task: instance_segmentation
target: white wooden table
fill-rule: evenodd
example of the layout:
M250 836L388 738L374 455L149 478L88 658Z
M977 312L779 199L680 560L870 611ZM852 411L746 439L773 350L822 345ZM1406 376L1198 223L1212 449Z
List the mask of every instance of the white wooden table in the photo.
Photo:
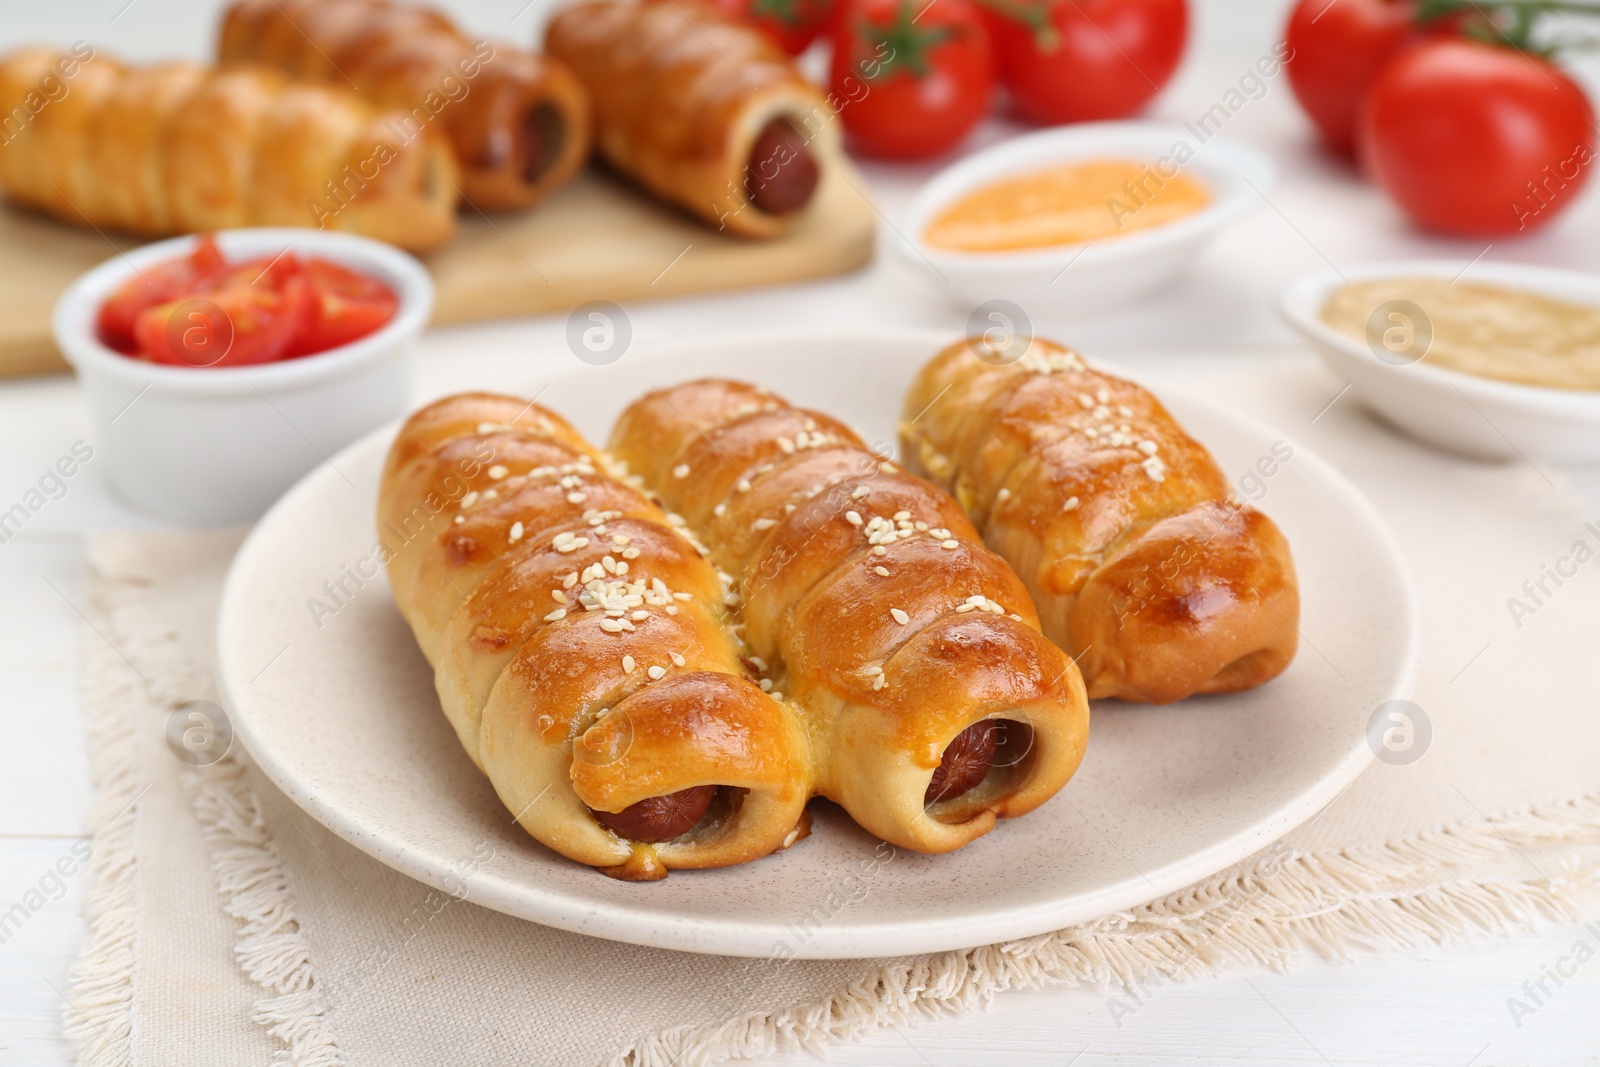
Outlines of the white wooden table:
M1131 995L1120 990L1011 993L989 1012L888 1031L834 1053L833 1062L856 1065L1084 1065L1110 1063L1545 1065L1600 1063L1600 961L1590 962L1519 1026L1506 1005L1580 938L1596 939L1576 925L1554 924L1521 938L1353 960L1340 966L1309 959L1288 975L1245 973ZM91 792L76 683L83 631L84 531L100 527L157 525L109 497L93 461L0 554L0 915L33 888L51 899L0 944L0 1065L66 1065L72 1056L59 1031L67 971L82 938L83 875L56 881L47 873L84 833ZM1254 216L1219 240L1198 269L1151 306L1078 321L1033 308L1037 331L1177 381L1308 356L1272 312L1271 297L1291 276L1333 263L1409 255L1503 258L1593 269L1600 232L1600 193L1594 191L1553 231L1516 244L1440 242L1414 235L1380 195L1307 150L1305 130L1281 77L1231 118L1226 132L1269 149L1283 168L1283 182ZM962 326L970 309L896 254L895 210L931 167L866 168L885 217L877 263L848 278L782 289L629 307L636 345L749 329L872 326ZM0 23L0 50L29 40L67 44L79 39L130 58L205 53L218 4L212 0L84 0L27 6L11 0ZM562 316L435 332L425 339L418 400L463 386L526 388L568 359ZM1182 122L1206 111L1273 42L1283 19L1281 0L1202 0L1191 59L1153 112ZM16 501L75 440L90 437L83 399L70 378L0 383L0 511ZM474 32L527 40L551 0L447 3ZM1561 472L1600 517L1600 470ZM979 133L977 144L1015 132L997 121ZM773 1063L812 1063L795 1054Z

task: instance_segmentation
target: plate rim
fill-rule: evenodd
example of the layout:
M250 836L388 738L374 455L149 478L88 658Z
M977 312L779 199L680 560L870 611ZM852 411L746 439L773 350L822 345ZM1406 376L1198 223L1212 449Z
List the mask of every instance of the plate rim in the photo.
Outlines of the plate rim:
M822 928L788 955L805 959L865 959L964 949L1044 934L1153 901L1211 876L1257 852L1306 822L1333 801L1376 759L1363 736L1335 765L1287 803L1222 839L1153 871L1139 871L1094 891L989 913ZM341 810L323 794L305 787L260 735L223 663L247 562L264 550L275 523L316 481L336 475L339 460L397 432L401 419L362 436L296 482L251 529L229 566L219 601L213 667L220 696L249 758L289 800L331 832L379 862L442 892L460 884L455 873L424 860L428 854ZM601 900L578 901L525 882L511 883L480 870L471 880L468 899L481 906L556 929L644 947L732 957L769 958L782 926L665 914ZM1320 452L1247 413L1209 399L1185 394L1181 400L1260 433L1286 441L1352 504L1375 536L1373 543L1395 576L1404 641L1389 699L1410 699L1419 676L1422 639L1421 604L1415 577L1394 532L1370 499ZM807 338L821 345L836 342L879 344L928 343L930 353L949 344L957 331L921 329L751 331L673 340L642 352L635 363L657 363L718 347L762 351L761 345ZM1162 392L1145 374L1114 361L1095 358L1092 365ZM552 382L586 373L575 369L549 376Z

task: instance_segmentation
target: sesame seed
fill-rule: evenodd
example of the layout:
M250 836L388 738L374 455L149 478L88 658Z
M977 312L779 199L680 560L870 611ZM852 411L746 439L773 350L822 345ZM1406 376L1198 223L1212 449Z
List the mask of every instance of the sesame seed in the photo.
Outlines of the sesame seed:
M558 547L573 540L577 536L569 532L563 532L555 535L552 540L553 547Z
M909 624L909 614L900 608L891 608L890 613L893 619L901 626Z
M918 521L914 525L914 529L918 532L928 532L929 526L927 523Z
M551 589L551 597L558 603L563 604L570 603L565 593L558 589Z
M889 569L880 565L874 568L874 572L881 577L886 577L890 576Z
M686 662L685 658L680 654L674 652L669 654L674 665L680 667L685 666Z
M693 599L690 594L682 592L676 592L672 594L675 599L682 601L687 601Z
M996 496L999 501L1004 501L1010 498L1012 492L1007 488L1001 488Z
M1080 504L1080 498L1075 495L1068 498L1063 505L1063 510L1069 512L1078 508Z
M768 666L766 662L763 658L756 656L750 656L746 658L758 673L764 673L768 670Z
M763 692L770 692L773 686L773 682L769 679L764 678L759 681L759 685Z
M474 490L463 496L460 502L460 506L464 508L473 506L479 498L479 493Z
M666 669L658 665L653 665L648 668L647 673L651 680L658 680L665 675Z
M675 478L680 479L687 477L690 472L690 466L687 464L679 464L673 468L673 474Z
M717 517L721 517L727 512L727 505L724 503L718 503L713 510L713 515Z
M1155 442L1148 440L1143 440L1138 443L1136 448L1146 456L1154 456L1158 450L1158 446Z
M622 659L622 666L625 674L631 674L636 667L636 663L634 659L631 655L625 655Z
M848 522L855 526L859 526L863 525L863 520L860 514L854 510L850 510L845 513L845 517Z
M873 679L871 687L873 691L878 691L884 688L886 681L886 677L880 674Z
M670 616L676 616L678 613L678 609L676 605L668 604L664 610Z
M750 491L751 487L751 483L747 478L741 477L736 483L736 487L737 491L742 493Z
M950 539L946 539L941 542L941 547L948 550L957 548L960 543L956 540L952 538Z
M632 612L630 618L634 621L642 621L648 617L648 611L641 609Z
M872 549L872 555L880 557L886 555L887 549L882 545L875 545Z
M585 493L578 491L573 491L568 493L566 498L569 503L574 504L582 504L587 498Z
M894 521L897 522L908 521L911 517L911 512L907 510L901 510L896 512L893 516Z
M460 515L456 515L454 519L454 524L464 524L465 520L464 516Z
M622 622L607 617L600 622L601 629L609 633L618 633L622 632L624 628Z
M869 665L863 668L863 674L869 677L881 676L883 672L881 665Z
M518 521L513 524L509 533L509 542L514 544L522 539L524 532L524 526L522 522Z
M488 476L494 480L500 480L506 478L509 472L505 466L500 464L495 464L488 469Z
M752 523L752 529L758 531L763 531L771 528L776 525L776 521L772 519L763 517Z
M574 571L563 578L563 589L571 589L578 581L578 573Z
M786 437L781 436L777 438L777 443L780 449L787 454L793 454L796 450L794 441Z
M859 500L864 498L869 495L871 491L871 487L865 484L857 486L851 493L851 498Z
M625 560L637 559L641 555L641 551L637 548L633 547L629 547L622 550L621 554Z
M550 622L558 621L566 616L567 612L565 608L557 608L544 616L543 621Z

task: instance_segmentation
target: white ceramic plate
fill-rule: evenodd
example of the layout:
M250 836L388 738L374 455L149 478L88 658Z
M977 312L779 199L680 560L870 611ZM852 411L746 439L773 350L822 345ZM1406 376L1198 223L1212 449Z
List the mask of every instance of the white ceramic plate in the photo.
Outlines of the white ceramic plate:
M817 803L815 833L786 853L725 870L680 872L649 885L614 881L548 851L523 833L461 750L438 707L430 673L380 576L360 579L373 550L375 485L392 428L355 444L301 482L262 520L240 552L226 585L219 626L219 677L236 733L274 783L318 820L372 856L436 888L460 887L455 875L487 840L495 856L467 880L473 902L551 926L637 944L728 955L840 958L896 955L970 946L1044 932L1131 906L1182 887L1257 851L1322 808L1370 762L1365 726L1380 702L1409 694L1418 648L1418 615L1411 580L1394 541L1369 503L1329 465L1301 445L1271 479L1264 505L1294 546L1304 604L1301 653L1285 675L1256 691L1157 708L1097 703L1083 769L1053 801L953 854L926 857L882 846L831 805ZM650 386L717 374L754 380L860 427L868 441L890 441L903 391L915 370L950 338L924 332L718 339L605 367L579 367L558 377L540 399L601 442L619 410ZM1238 415L1164 390L1163 400L1235 478L1267 454L1282 435ZM350 594L335 614L315 619L307 603L341 581Z
M1479 262L1470 265L1470 274L1458 260L1397 260L1365 263L1308 275L1291 284L1279 297L1279 311L1305 337L1334 372L1349 381L1362 401L1399 429L1443 448L1478 458L1509 460L1521 457L1564 463L1590 463L1600 460L1600 391L1538 387L1462 373L1424 361L1425 347L1410 362L1406 356L1379 357L1375 348L1322 322L1321 310L1333 292L1347 283L1386 278L1460 278L1465 272L1469 280L1587 305L1600 305L1600 279L1591 273L1513 263Z

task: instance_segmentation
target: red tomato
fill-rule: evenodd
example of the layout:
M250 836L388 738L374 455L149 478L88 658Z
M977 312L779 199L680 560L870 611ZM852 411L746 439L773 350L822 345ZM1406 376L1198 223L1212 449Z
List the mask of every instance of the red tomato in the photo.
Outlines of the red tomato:
M1412 45L1385 64L1371 86L1360 117L1358 131L1361 154L1374 179L1423 227L1449 233L1476 235L1510 234L1544 225L1571 202L1586 181L1595 152L1594 112L1582 90L1562 71L1545 60L1516 50L1463 39L1440 39Z
M711 0L716 6L757 29L791 55L797 55L805 51L831 21L836 4L834 0Z
M1332 150L1347 155L1355 151L1357 119L1367 90L1384 62L1406 45L1427 36L1457 35L1464 19L1457 15L1421 25L1417 23L1418 0L1299 0L1285 29L1287 73L1295 96Z
M310 306L309 284L303 275L289 276L281 291L240 284L144 309L136 320L135 335L140 353L156 362L196 367L253 365L281 358L305 327Z
M396 294L380 281L326 261L313 259L304 264L303 272L309 287L309 306L305 326L300 335L285 353L284 358L319 352L354 341L379 329L393 317L398 305Z
M836 31L830 81L834 99L852 146L863 153L889 159L906 160L933 156L956 145L987 112L994 78L989 39L977 10L966 0L854 0Z
M145 308L170 301L208 285L227 265L212 236L208 234L200 237L191 253L187 256L144 268L117 290L102 306L97 319L97 330L103 342L119 351L132 354L136 349L134 333L137 317Z
M1057 123L1120 118L1138 111L1170 78L1183 55L1188 23L1186 0L1004 0L985 7L1001 82L1008 88L1017 111L1038 122Z

